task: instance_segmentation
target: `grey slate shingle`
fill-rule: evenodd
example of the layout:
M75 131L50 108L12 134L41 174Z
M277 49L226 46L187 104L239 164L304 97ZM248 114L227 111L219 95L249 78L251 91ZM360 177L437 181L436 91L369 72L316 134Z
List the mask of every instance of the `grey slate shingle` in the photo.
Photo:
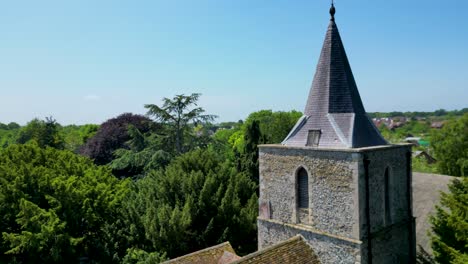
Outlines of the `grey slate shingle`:
M331 19L326 35L314 78L305 109L304 113L305 118L300 120L298 124L290 133L283 142L284 145L305 147L307 142L307 137L309 130L321 130L321 137L318 147L333 148L355 148L382 145L387 144L365 112L341 39L339 32L334 20Z

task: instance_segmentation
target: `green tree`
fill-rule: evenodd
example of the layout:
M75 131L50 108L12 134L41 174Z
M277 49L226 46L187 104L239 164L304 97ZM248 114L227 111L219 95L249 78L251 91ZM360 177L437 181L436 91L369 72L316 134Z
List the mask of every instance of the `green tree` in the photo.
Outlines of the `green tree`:
M429 173L433 173L437 174L438 173L437 168L435 163L430 165L424 157L413 157L412 162L412 171L417 172Z
M241 127L237 126L233 128L232 127L228 128L222 128L218 129L214 135L213 134L212 141L210 147L211 148L215 151L221 155L222 155L227 159L233 161L235 160L234 151L235 147L234 146L230 140L236 132L241 132L240 128ZM235 141L234 138L233 141Z
M434 113L435 116L442 116L447 114L447 111L444 109L438 109L440 110L436 110Z
M11 122L7 125L8 129L12 130L13 129L19 129L21 127L18 123L12 122Z
M85 125L71 125L65 126L60 129L60 133L64 141L64 148L71 151L75 152L79 152L80 147L84 145L88 139L94 136L98 130L99 126L94 124L87 124Z
M382 136L389 142L393 143L397 143L401 141L401 139L397 137L397 135L388 128L385 124L381 124L378 128Z
M442 129L438 130L434 130L431 136L431 141L435 156L438 161L438 169L440 173L456 176L468 176L468 112L458 119L453 119L446 123Z
M409 136L424 136L428 133L430 132L430 126L429 122L411 121L410 121L401 127L395 129L395 133L399 140L401 140Z
M118 243L118 234L121 227L116 225L116 221L120 218L120 205L128 190L128 181L119 181L111 173L109 168L96 166L90 159L69 152L52 148L40 148L35 142L22 145L12 145L0 151L0 262L31 263L63 263L67 261L78 262L83 259L92 262L109 262L125 254L126 247Z
M194 93L188 96L184 95L176 95L173 99L163 98L163 103L162 107L152 104L146 104L145 106L148 110L147 114L155 118L157 122L161 123L165 126L167 138L171 144L173 144L175 152L179 154L187 151L189 149L185 146L191 143L194 137L193 128L200 124L206 124L216 118L216 116L204 114L205 110L200 107L195 107L201 94L197 93ZM173 143L169 140L173 138Z
M132 249L127 250L127 255L125 255L124 259L123 257L122 264L154 264L163 262L167 260L165 253L161 254L157 252L153 252L149 253L143 250L134 248L130 248Z
M418 245L416 255L416 263L419 264L436 264L436 263L433 256L428 252L420 245Z
M4 148L8 146L9 145L14 144L16 143L19 132L19 129L11 129L3 130L5 129L0 129L0 148Z
M439 263L467 263L468 255L468 177L463 177L460 179L455 179L449 186L449 193L441 193L441 205L436 207L436 214L429 218L432 226L431 241L432 248L435 256L435 260Z
M165 170L153 171L143 178L135 182L131 195L127 198L126 207L128 220L128 229L134 245L148 252L166 252L171 258L192 252L225 241L230 241L239 253L247 253L256 250L256 238L257 196L255 192L257 185L244 174L237 172L232 163L228 161L213 151L200 149L184 154L176 158Z
M244 148L241 153L239 161L240 163L240 170L248 174L250 178L254 181L258 183L259 179L259 164L258 157L259 159L258 145L265 142L262 134L260 130L260 122L256 120L251 121L253 122L246 123L246 130L244 136Z
M21 128L17 139L17 143L23 144L29 141L33 140L37 142L41 148L47 146L59 149L63 149L64 143L62 136L59 132L60 126L53 117L48 117L44 120L34 119L25 126Z
M160 136L154 133L143 134L135 126L129 126L128 133L131 139L125 144L127 148L123 148L119 149L114 152L115 159L111 161L110 166L113 169L114 173L124 177L143 177L148 172L152 170L164 168L170 162L173 157L170 153L164 150L163 143Z
M245 122L246 126L256 120L260 123L259 124L260 130L265 139L265 143L272 144L277 144L282 142L289 133L294 126L298 120L303 114L297 111L283 112L282 111L274 112L271 110L262 110L260 111L254 112L249 115Z

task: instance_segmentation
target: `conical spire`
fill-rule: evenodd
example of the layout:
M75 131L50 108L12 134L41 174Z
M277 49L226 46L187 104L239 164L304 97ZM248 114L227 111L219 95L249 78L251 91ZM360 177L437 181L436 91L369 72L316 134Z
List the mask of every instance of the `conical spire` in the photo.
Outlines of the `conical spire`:
M330 10L331 19L328 28L316 71L303 116L283 142L284 145L293 146L306 146L340 148L355 148L381 145L385 146L386 142L365 112L343 45L338 29L335 23L335 8L333 4Z

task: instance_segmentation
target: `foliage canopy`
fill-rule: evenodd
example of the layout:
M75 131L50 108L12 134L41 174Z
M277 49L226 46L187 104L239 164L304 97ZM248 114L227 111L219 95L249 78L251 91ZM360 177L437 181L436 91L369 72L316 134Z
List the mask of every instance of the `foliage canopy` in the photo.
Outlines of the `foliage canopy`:
M468 112L458 119L453 119L446 123L442 129L434 131L431 136L432 146L435 155L438 162L438 168L440 173L455 176L468 176Z
M262 110L260 111L254 112L249 115L245 122L247 125L251 123L255 120L258 122L261 134L264 136L265 143L270 144L278 144L282 142L294 126L298 120L302 115L302 113L297 111L284 112L282 111L273 112L272 110Z
M114 151L120 148L124 148L126 143L130 138L128 131L128 127L131 125L144 132L149 130L152 122L146 117L129 113L125 113L108 120L101 125L94 136L88 140L85 145L82 146L80 153L94 160L95 163L99 165L103 165L112 161Z
M432 227L431 242L436 261L439 263L467 263L468 255L468 177L463 177L460 179L455 179L449 186L449 193L441 193L441 205L436 207L436 214L430 218Z
M158 134L154 133L149 133L145 134L140 132L135 126L129 126L128 133L131 138L130 140L126 142L126 148L117 149L114 153L115 158L109 164L114 172L125 172L125 174L121 174L121 176L138 178L143 176L152 170L158 169L162 169L170 162L173 157L171 153L167 151L166 147Z
M238 173L231 163L210 150L203 150L199 149L185 154L177 158L163 171L153 171L144 178L137 181L129 198L126 205L129 231L140 246L147 251L167 252L169 257L175 257L229 240L240 253L246 253L255 250L257 205L256 184L243 173Z
M47 147L45 146L53 147L59 149L64 149L64 143L62 135L59 133L60 125L51 117L49 117L44 120L34 119L25 126L20 129L19 134L17 139L17 143L23 144L28 142L32 140L36 141L40 147Z
M74 260L85 259L101 262L109 262L119 250L118 246L109 242L116 231L112 229L114 220L118 217L118 209L128 190L128 181L118 181L107 168L94 165L91 160L79 156L68 151L57 150L52 148L41 148L35 143L21 145L12 145L0 151L0 231L2 235L0 239L0 262L4 261L24 263L62 263L66 260Z
M207 124L208 122L212 121L217 117L214 115L204 114L205 110L200 107L195 107L201 94L197 93L193 93L190 95L177 95L173 98L163 98L163 104L161 107L154 104L146 104L145 106L148 110L147 114L155 118L155 121L164 124L164 128L166 131L166 139L169 144L174 145L174 149L177 154L179 154L187 151L187 143L193 140L194 134L189 132L199 125Z

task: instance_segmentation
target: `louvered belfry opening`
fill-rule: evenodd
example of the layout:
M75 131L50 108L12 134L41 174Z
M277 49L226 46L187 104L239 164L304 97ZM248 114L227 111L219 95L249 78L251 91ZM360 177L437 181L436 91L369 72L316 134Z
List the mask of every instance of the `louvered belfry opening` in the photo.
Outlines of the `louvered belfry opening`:
M321 131L319 130L309 130L308 135L306 146L318 147L319 145L320 138L321 134Z
M308 208L309 206L309 200L308 179L308 175L307 171L303 168L301 167L298 172L297 175L297 184L298 182L297 190L298 208Z

